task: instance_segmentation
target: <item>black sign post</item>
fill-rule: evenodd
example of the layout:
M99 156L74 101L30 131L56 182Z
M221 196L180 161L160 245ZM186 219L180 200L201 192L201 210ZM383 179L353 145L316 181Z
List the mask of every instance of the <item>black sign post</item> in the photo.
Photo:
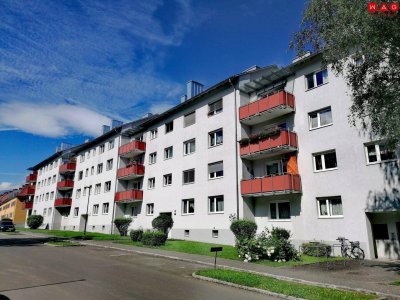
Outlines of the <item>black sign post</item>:
M216 265L217 255L218 252L223 250L223 248L221 247L211 247L210 252L215 252L214 268L215 269L216 269Z

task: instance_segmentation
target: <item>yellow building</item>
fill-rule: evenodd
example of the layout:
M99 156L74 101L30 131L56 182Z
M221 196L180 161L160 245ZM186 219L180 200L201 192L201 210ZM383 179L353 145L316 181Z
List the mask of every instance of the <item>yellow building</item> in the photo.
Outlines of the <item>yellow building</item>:
M25 222L25 218L26 216L24 203L20 201L17 197L19 190L12 190L14 191L7 192L0 195L0 219L8 218L11 219L16 226L23 226Z

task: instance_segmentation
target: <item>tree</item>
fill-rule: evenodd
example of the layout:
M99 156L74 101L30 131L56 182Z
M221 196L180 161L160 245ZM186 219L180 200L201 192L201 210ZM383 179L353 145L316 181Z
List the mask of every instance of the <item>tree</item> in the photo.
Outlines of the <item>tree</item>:
M300 29L294 36L291 43L291 48L296 50L299 55L307 51L315 52L322 51L324 65L331 65L335 73L343 75L351 91L352 101L349 118L351 124L356 126L360 124L363 131L369 133L372 138L381 138L386 139L389 146L393 148L399 145L400 139L400 32L400 17L391 11L384 13L379 12L371 14L368 10L368 1L360 0L353 1L343 0L310 0L304 12L303 18Z
M36 229L40 227L42 225L44 217L40 215L32 215L27 218L27 223L28 227L32 229Z
M132 218L121 217L114 219L114 223L120 233L121 236L126 236L128 231L129 225L131 224L132 220Z
M160 214L159 216L154 219L153 218L152 224L153 228L154 228L167 234L170 229L172 228L174 223L172 218L170 215L164 214Z

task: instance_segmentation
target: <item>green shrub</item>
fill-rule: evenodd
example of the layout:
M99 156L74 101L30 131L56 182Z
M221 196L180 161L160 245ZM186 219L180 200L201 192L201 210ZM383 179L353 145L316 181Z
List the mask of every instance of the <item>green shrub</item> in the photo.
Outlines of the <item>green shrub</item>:
M231 224L230 229L233 233L238 241L248 239L254 238L257 230L257 225L254 221L248 220L239 220L235 219L237 220L233 220Z
M154 229L164 232L166 235L168 232L172 227L174 222L171 216L166 214L162 214L152 220L152 225Z
M167 234L161 231L148 231L143 233L141 241L144 244L142 245L151 246L159 246L164 245L167 239Z
M114 223L119 232L121 236L126 236L128 231L129 225L131 224L132 220L131 218L121 217L114 219Z
M143 233L143 229L138 229L136 230L131 230L130 233L130 237L132 241L141 241L142 239Z
M330 245L318 242L312 242L308 243L304 243L300 246L302 246L303 253L310 256L320 257L322 256L323 257L330 256L331 252L332 249Z
M40 227L42 225L43 221L43 216L39 215L30 215L27 220L27 224L30 229L36 229Z
M288 240L290 237L290 231L289 231L286 229L277 227L273 227L271 231L271 235L273 238L282 239Z

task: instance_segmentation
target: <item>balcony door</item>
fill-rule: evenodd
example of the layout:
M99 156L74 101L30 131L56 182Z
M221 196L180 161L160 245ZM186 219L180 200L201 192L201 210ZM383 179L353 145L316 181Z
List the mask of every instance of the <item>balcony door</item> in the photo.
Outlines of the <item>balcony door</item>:
M287 172L287 159L282 159L284 160L280 160L268 162L266 164L266 176L272 176L281 175Z

